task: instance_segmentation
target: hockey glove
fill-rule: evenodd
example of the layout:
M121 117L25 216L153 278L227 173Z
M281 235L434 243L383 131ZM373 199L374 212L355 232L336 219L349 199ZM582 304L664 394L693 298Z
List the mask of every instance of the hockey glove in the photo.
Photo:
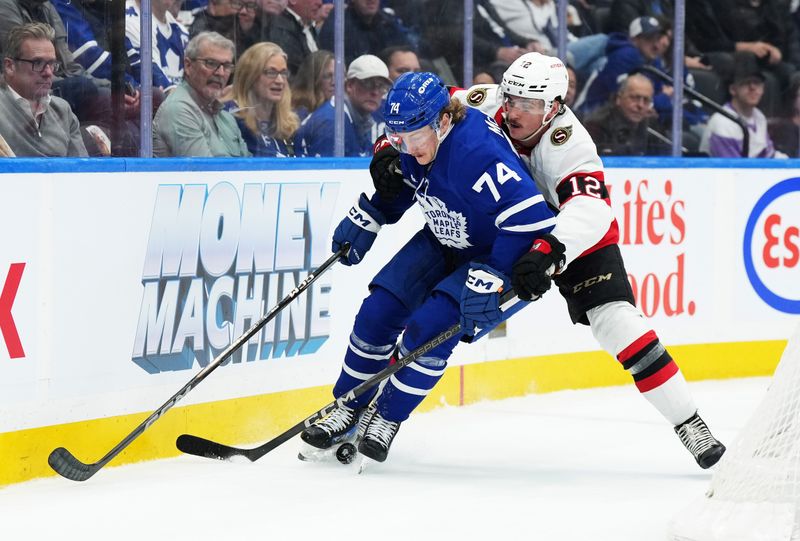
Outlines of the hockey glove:
M503 320L503 313L500 308L500 295L509 282L508 278L502 273L487 265L473 262L470 266L466 283L462 291L460 306L461 315L460 320L463 331L471 336L474 332L476 326L482 329L495 326Z
M381 136L375 143L376 149L369 167L374 186L381 198L387 201L392 201L398 196L404 186L404 182L399 160L400 153L387 141L385 136Z
M563 268L565 261L565 247L554 235L546 234L535 241L530 251L522 256L513 266L512 285L520 299L529 301L539 297L549 290L552 284L551 276L558 273Z
M346 218L342 220L335 230L332 242L332 251L336 253L345 242L349 242L351 246L347 254L341 258L341 262L348 266L360 263L366 253L371 247L381 226L385 224L386 220L382 213L371 204L363 192L359 199L349 212Z

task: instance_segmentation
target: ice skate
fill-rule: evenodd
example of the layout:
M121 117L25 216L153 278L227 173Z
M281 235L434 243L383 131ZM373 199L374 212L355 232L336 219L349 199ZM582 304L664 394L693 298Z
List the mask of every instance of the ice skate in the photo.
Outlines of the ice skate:
M718 462L726 450L725 446L713 437L705 423L699 415L696 413L686 421L674 428L684 446L690 451L701 468L706 469L712 466Z
M309 442L306 438L306 433L311 429L319 428L319 431L313 430L310 437L325 431L319 426L335 413L334 411L327 417L305 430L301 435L303 442L298 453L298 459L311 462L330 462L336 460L343 463L353 462L352 458L347 462L343 461L341 449L346 444L352 445L354 450L358 448L358 443L365 433L368 423L375 411L374 406L357 410L352 410L358 419L356 425L352 426L339 435L327 436L320 436L315 441ZM331 443L325 447L320 447L314 443L320 441L326 443L326 437Z
M361 408L357 410L346 406L341 406L333 411L322 419L317 421L305 429L301 434L301 439L305 442L314 447L320 449L327 449L338 443L343 442L349 437L356 435L358 422L364 409Z
M400 423L385 420L376 410L370 419L363 437L358 446L358 451L366 457L379 462L385 461L390 447L393 440L400 427Z

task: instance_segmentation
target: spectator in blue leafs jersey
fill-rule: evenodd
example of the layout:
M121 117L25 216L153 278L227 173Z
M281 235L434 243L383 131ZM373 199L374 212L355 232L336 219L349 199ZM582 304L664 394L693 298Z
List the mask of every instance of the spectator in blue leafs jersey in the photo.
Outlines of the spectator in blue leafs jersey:
M380 115L380 109L384 96L391 85L387 66L375 55L362 55L352 62L347 71L345 85L345 157L372 156L372 145L382 131L383 125ZM335 116L335 96L320 107L304 120L295 137L295 150L299 155L312 156L334 156Z
M450 354L461 339L476 339L508 317L515 310L502 311L500 293L509 288L512 263L529 250L534 240L551 231L556 219L508 138L492 118L453 99L439 76L426 72L400 75L387 97L383 110L386 123L386 139L380 139L370 168L376 179L384 168L400 178L370 197L362 193L334 232L332 249L336 251L347 242L351 247L341 262L346 265L358 264L366 255L383 225L397 222L416 202L427 222L371 280L369 294L359 309L333 394L339 398L389 365L395 355L403 357L460 322L460 330L390 377L370 408L376 389L350 401L303 431L302 438L313 453L350 437L357 441L359 453L374 460L384 461L398 429L444 374ZM362 439L356 439L360 424L364 427ZM388 169L381 165L386 158L391 163Z

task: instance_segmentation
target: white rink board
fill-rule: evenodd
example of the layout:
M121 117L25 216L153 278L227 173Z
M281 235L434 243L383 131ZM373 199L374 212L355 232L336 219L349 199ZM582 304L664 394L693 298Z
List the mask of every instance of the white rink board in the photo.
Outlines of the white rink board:
M275 273L300 279L328 256L330 233L361 191L371 189L367 170L295 170L280 171L61 173L11 173L0 175L0 200L5 202L0 222L5 234L0 263L4 281L11 264L25 264L16 297L4 297L0 317L16 327L23 355L6 341L0 349L0 432L4 432L155 409L201 368L185 356L154 355L149 362L136 355L141 308L155 284L174 289L179 304L193 298L196 313L179 307L163 322L175 324L170 334L198 332L206 341L237 336L225 310L207 315L208 299L221 299L223 308L252 275L225 268L242 246L260 245L254 264L261 265L269 301L250 303L251 313L266 311L283 295L271 277ZM751 235L753 267L763 286L759 291L748 277L743 257L744 235L755 204L771 189L799 173L790 169L610 169L606 175L619 222L627 268L636 283L640 302L666 344L680 344L785 339L790 333L800 299L800 267L793 258L800 241L794 233L800 224L800 190L791 189L764 206ZM355 314L370 278L423 222L416 208L399 224L385 228L365 262L357 267L336 266L321 278L311 294L297 301L290 323L287 309L270 329L269 347L287 347L281 355L223 365L180 403L188 404L330 384L335 379ZM587 328L571 326L561 297L555 291L508 322L508 336L459 347L450 364L458 364L598 349ZM270 195L261 201L268 207L278 196L277 221L267 212L252 214L253 190ZM282 343L278 338L290 327L308 339ZM778 309L764 300L764 291L781 299ZM167 254L162 265L147 253ZM177 212L175 194L181 194L181 213Z

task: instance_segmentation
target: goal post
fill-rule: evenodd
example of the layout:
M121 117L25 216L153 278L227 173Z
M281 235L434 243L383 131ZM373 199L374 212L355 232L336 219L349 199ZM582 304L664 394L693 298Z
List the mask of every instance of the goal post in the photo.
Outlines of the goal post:
M668 539L672 541L800 541L800 324L789 340L762 401L718 464L713 474L710 486L704 497L680 511L670 522Z

